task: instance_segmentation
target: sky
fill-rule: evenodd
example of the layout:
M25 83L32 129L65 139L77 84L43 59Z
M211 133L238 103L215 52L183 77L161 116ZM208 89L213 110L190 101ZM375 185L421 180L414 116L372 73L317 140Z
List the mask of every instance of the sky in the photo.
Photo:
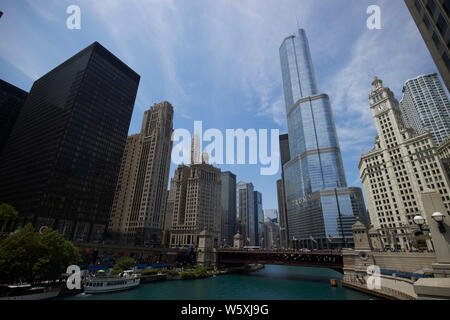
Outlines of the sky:
M0 21L0 78L29 92L35 80L96 40L138 73L141 79L129 132L133 134L139 132L144 111L157 102L168 101L174 106L174 129L183 128L193 133L194 120L203 120L203 129L216 128L225 133L225 129L279 129L280 134L287 132L280 63L278 50L284 38L295 33L298 26L307 32L319 91L330 96L347 178L348 186L363 187L359 177L358 164L361 154L372 149L376 132L368 101L372 80L376 74L401 100L402 86L406 80L422 74L438 71L403 0L68 0L2 0L0 6L4 14ZM262 193L264 209L277 208L276 180L280 179L281 170L275 175L260 175L260 165L220 165L221 170L229 170L236 174L238 181L252 182L256 189ZM366 11L369 5L378 5L381 9L381 29L369 30L365 24L370 15ZM78 5L81 11L81 29L68 29L65 22L70 15L65 10L71 5ZM172 162L170 178L176 167Z

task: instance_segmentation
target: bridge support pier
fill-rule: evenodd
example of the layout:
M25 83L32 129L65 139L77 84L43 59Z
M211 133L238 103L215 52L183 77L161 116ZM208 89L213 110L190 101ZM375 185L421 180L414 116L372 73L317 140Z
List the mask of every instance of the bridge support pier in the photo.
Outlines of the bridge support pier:
M216 263L216 253L213 244L213 238L211 234L210 234L205 230L200 233L199 238L199 243L197 253L197 264L202 265L208 266L217 264Z

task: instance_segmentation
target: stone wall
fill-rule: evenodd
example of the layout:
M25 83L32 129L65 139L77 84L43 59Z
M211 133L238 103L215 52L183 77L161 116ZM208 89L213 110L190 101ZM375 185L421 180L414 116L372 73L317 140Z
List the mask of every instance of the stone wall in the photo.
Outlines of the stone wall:
M436 262L436 255L433 253L422 253L400 252L372 252L374 264L385 270L394 270L414 273L415 271L420 270L425 268L432 269L432 264Z

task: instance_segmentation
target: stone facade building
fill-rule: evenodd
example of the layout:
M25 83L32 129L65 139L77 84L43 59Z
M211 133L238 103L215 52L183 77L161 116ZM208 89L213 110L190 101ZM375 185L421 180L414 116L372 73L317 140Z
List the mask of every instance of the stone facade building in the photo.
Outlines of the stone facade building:
M450 135L448 138L441 143L437 149L437 152L440 159L445 170L447 175L447 179L449 179L450 181Z
M173 106L166 101L153 106L145 112L140 133L128 137L121 165L119 177L109 223L108 234L122 243L141 245L157 245L161 244L164 221L166 210L167 190L170 166L172 144L171 137L173 130Z
M171 185L171 193L174 199L170 198L173 202L172 221L170 229L170 247L177 247L198 246L200 233L204 231L210 236L214 247L219 247L221 237L220 233L221 215L221 170L203 162L202 164L191 164L190 166L180 165L175 172Z
M376 77L372 84L373 88L370 94L370 106L378 134L375 138L374 148L369 152L362 155L359 164L360 175L363 185L372 224L380 232L384 246L399 250L412 250L411 236L417 229L413 219L417 215L422 214L424 210L419 193L428 188L433 189L439 192L447 210L446 214L450 214L450 202L449 185L442 166L437 154L437 149L432 140L432 135L428 132L420 134L405 126L401 113L398 102L389 88L383 86L382 81Z

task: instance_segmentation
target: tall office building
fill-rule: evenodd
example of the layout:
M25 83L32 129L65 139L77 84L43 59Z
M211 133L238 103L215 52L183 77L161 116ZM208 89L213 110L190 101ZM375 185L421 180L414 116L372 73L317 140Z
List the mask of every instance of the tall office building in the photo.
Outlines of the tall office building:
M221 243L224 245L233 246L233 240L236 233L236 175L228 171L221 173L221 185L222 183L221 202L222 211L221 218Z
M285 198L284 179L280 179L276 181L277 187L277 191L278 209L280 213L279 217L280 237L280 245L285 248L289 248L289 239L287 225L287 211Z
M17 208L20 217L24 218L22 222L32 222L35 227L47 226L57 230L68 238L78 241L101 241L108 222L121 161L139 83L140 76L97 42L95 42L39 79L34 83L6 145L0 163L0 201L9 203Z
M264 245L264 212L262 204L262 194L258 191L254 191L254 208L255 230L255 242L257 246L263 247Z
M266 217L264 221L264 235L265 233L264 242L264 247L268 249L272 249L277 248L280 244L280 242L279 225L273 220Z
M255 215L254 202L254 187L252 183L248 183L241 181L237 185L236 189L237 215L237 230L242 236L244 240L245 245L253 246L257 246L256 231Z
M438 145L448 137L450 136L450 104L447 95L442 87L439 79L436 73L432 74L422 75L406 81L403 90L403 97L400 103L400 108L405 126L412 128L419 133L423 133L426 131L430 131L436 145Z
M109 223L108 232L123 242L134 245L160 245L162 240L162 232L164 228L164 220L165 214L172 145L173 119L173 107L168 101L153 105L149 110L145 111L140 133L129 137L126 144L121 166Z
M2 152L2 150L9 136L21 110L23 106L28 93L0 79L0 155Z
M375 144L372 150L360 157L359 169L369 209L371 221L375 227L381 234L384 245L392 248L410 250L414 239L413 234L417 228L413 220L416 215L423 215L424 209L420 193L426 189L434 189L440 193L447 209L447 213L450 214L450 198L448 182L438 156L438 151L432 140L432 135L428 132L420 134L405 125L402 118L399 104L391 90L383 85L382 81L375 77L370 95L370 106L378 134L375 138Z
M174 194L172 220L172 225L170 231L170 246L175 247L198 246L199 242L199 236L202 231L206 231L212 238L214 247L218 247L220 243L221 214L222 210L221 205L221 170L205 163L187 166L181 165L177 168L170 187L174 189Z
M284 165L290 161L289 138L288 134L284 134L279 136L279 141L281 164L282 171L281 176L281 180L277 181L277 194L279 215L280 238L280 245L286 248L289 247L289 230L287 214L287 207L284 186Z
M278 224L278 210L276 209L264 209L264 217L265 219L268 218L272 220L276 220Z
M336 248L353 245L352 227L358 216L364 223L368 223L361 190L357 188L347 188L342 159L331 107L329 97L325 94L318 93L307 37L304 29L299 29L297 35L292 35L284 39L279 50L282 73L289 139L290 161L283 165L285 190L289 231L289 237L298 245L309 248Z
M441 75L448 90L450 90L450 49L449 45L450 39L450 31L448 26L450 22L449 18L450 2L449 0L404 0L420 32L437 67Z

